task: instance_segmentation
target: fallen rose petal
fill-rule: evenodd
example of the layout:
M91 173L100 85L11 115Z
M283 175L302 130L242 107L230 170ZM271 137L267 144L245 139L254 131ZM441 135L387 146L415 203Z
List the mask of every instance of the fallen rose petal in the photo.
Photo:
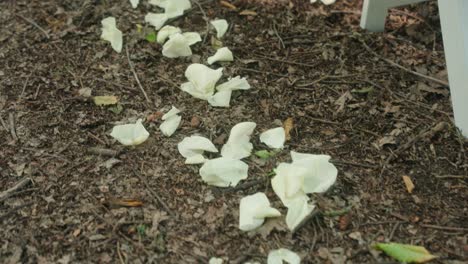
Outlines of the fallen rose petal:
M291 151L292 162L295 166L299 166L306 169L309 172L304 177L304 184L303 189L305 193L322 193L327 191L336 181L337 176L338 172L337 168L331 163L329 161L331 157L327 155L319 155L299 153Z
M264 193L258 192L258 193L251 195L243 197L240 202L239 217L239 228L244 231L250 231L255 229L261 226L264 222L266 217L277 217L282 214L276 209L271 207L269 201L267 197Z
M114 126L112 131L110 135L122 144L125 145L138 145L145 141L149 137L149 133L147 132L145 128L142 124L142 119L138 119L135 124L130 124L120 125Z
M235 159L240 159L245 158L250 156L252 151L253 147L252 143L250 143L250 137L257 124L253 122L243 122L235 125L231 130L230 135L226 144L222 147L221 154L223 157L227 157Z
M207 59L208 64L212 64L219 61L232 61L234 60L232 52L227 47L223 47L223 48L218 49L215 54Z
M285 131L283 127L279 127L277 128L271 129L264 132L260 134L260 141L265 144L269 147L275 149L283 149L286 138Z
M167 39L169 37L174 34L179 33L181 33L181 29L180 28L168 25L166 25L159 30L157 34L157 39L156 41L161 44L163 44Z
M181 117L176 115L177 116L173 116L165 120L159 127L161 131L165 136L169 137L176 131L179 126L181 121Z
M199 171L203 181L210 185L221 187L236 186L240 181L248 177L248 165L245 163L237 159L223 157L218 158L206 161Z
M214 70L204 65L200 64L191 64L185 72L185 77L190 81L181 85L181 89L186 92L197 98L205 100L209 99L213 96L216 84L222 75L223 68L219 68Z
M286 217L286 223L287 225L290 230L294 230L302 221L312 213L316 206L308 203L309 199L307 196L303 196L295 199L288 205L288 211Z
M228 107L230 106L230 102L232 91L220 91L216 93L213 96L208 99L208 101L211 106L218 107Z
M280 249L271 251L268 255L267 262L267 264L282 264L285 262L291 264L299 264L300 262L300 257L295 253L287 249L281 248Z
M213 152L218 152L217 148L214 145L210 140L204 137L198 136L191 136L183 139L178 145L178 150L181 155L187 159L185 164L194 164L203 163L205 160L202 154L204 151Z
M105 40L110 42L112 47L116 52L120 53L122 49L123 43L123 35L121 31L116 27L116 19L113 17L110 17L106 18L101 21L102 27L102 31L101 38Z
M130 2L132 6L134 9L137 8L138 4L139 4L139 0L130 0Z
M213 27L214 27L217 33L217 37L218 39L222 38L227 31L227 30L229 26L228 22L224 19L217 19L219 20L214 20L210 22Z
M235 76L237 77L231 78L228 81L216 86L216 90L221 91L226 91L243 90L247 90L251 88L250 84L247 82L246 78L242 78L239 76Z

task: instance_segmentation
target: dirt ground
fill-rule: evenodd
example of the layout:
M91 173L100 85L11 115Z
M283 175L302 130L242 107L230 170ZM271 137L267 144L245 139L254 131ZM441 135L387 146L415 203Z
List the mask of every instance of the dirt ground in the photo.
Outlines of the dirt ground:
M224 77L240 75L248 78L253 89L234 94L230 108L215 108L179 90L189 63L204 61L213 53L211 30L203 43L194 45L192 58L172 59L162 57L160 44L147 42L135 24L144 25L144 15L153 8L144 0L136 10L127 1L87 0L40 1L4 0L0 4L0 191L4 191L22 182L26 184L0 199L0 263L205 263L215 255L236 264L255 260L265 264L269 250L285 247L300 254L304 263L394 263L392 259L373 249L373 243L389 241L422 245L439 258L433 263L466 263L468 256L468 211L467 207L468 143L454 127L436 2L391 10L385 33L370 33L359 29L359 17L362 1L340 0L330 6L299 1L229 1L238 8L233 10L217 1L201 1L182 17L170 24L206 35L206 18L226 18L232 25L222 42L234 52L235 62L224 64ZM339 170L337 183L327 194L315 197L321 212L294 234L287 230L283 218L268 220L260 230L247 233L238 230L238 206L241 197L261 191L266 193L276 208L287 212L269 186L270 172L281 161L290 161L289 150L330 155ZM275 157L265 161L252 157L246 160L249 165L249 178L234 188L223 189L208 186L201 181L197 166L185 165L175 146L185 137L198 133L210 138L221 148L234 124L245 121L256 121L257 128L252 140L256 150L266 149L257 139L260 132L278 125L290 117L294 119L294 128L284 150ZM100 20L111 15L116 17L136 72L150 100L146 101L129 66L125 50L120 54L113 51L108 43L100 40ZM142 117L151 136L144 144L133 148L124 148L108 135L116 122L132 121ZM182 110L183 124L169 139L159 132L160 117L172 104ZM117 95L122 109L98 106L78 93L82 88L90 88L93 95ZM402 178L409 175L416 188L409 194Z

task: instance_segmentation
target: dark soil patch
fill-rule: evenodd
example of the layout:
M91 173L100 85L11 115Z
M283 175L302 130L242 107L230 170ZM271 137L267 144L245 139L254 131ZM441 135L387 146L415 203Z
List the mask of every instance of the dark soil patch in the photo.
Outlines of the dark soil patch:
M184 71L190 63L205 60L214 51L208 43L194 45L194 57L187 59L162 58L160 45L148 43L135 32L150 6L145 2L134 11L127 1L10 1L0 1L0 149L0 190L7 190L26 176L34 181L0 203L0 263L94 262L99 263L206 263L213 255L238 263L254 259L264 263L269 250L286 247L302 255L305 263L377 263L391 260L371 248L373 242L390 241L422 245L440 257L435 263L460 263L467 258L468 213L467 209L468 141L461 137L452 123L452 113L448 88L389 65L367 49L408 69L446 80L444 57L436 4L430 3L391 12L387 32L371 34L358 29L360 1L341 1L333 6L311 5L304 0L272 6L266 1L232 1L240 10L256 11L257 16L245 16L221 6L217 1L200 2L209 18L226 18L232 26L223 41L236 55L235 63L225 65L225 76L246 76L254 89L235 94L229 109L214 108L177 88L184 81ZM238 228L238 204L241 197L264 190L277 208L283 208L269 186L269 173L279 161L288 161L290 150L331 155L340 172L335 188L319 199L320 209L329 212L353 206L349 212L338 216L319 216L291 235L281 220L269 221L260 234L241 232ZM249 178L233 191L211 188L201 181L196 166L186 166L175 145L186 136L199 133L213 139L219 148L235 123L254 120L258 125L253 141L256 149L265 149L258 141L257 134L290 117L295 119L294 130L285 150L264 165L250 158ZM114 123L168 110L173 104L183 111L183 124L174 136L166 139L158 129L160 120L145 123L151 134L150 140L135 148L122 148L108 135ZM117 17L137 73L151 100L147 104L130 70L125 53L117 54L100 38L100 20L109 15ZM80 88L91 88L94 95L118 95L124 111L116 114L81 98L78 94ZM206 26L199 8L195 4L192 11L171 23L188 31L205 32ZM119 163L108 169L109 157L88 152L95 147L117 150ZM112 201L131 198L143 201L144 206L136 208L120 207ZM416 187L412 194L407 193L402 175L410 176ZM411 140L441 124L442 129ZM157 199L156 193L169 208L169 213ZM31 21L46 30L48 36L33 25Z

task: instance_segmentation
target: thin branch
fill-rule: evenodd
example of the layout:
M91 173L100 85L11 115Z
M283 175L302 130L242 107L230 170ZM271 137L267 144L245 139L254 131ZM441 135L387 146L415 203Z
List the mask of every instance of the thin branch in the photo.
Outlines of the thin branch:
M132 62L129 55L128 48L129 47L125 46L126 54L129 65L132 72L137 83L145 98L147 102L151 102L141 83L135 70Z
M206 23L206 33L203 39L203 43L205 43L208 35L209 33L210 28L210 24L209 19L205 11L202 6L199 2L198 0L193 0L193 1L199 8L201 12Z
M17 183L17 184L9 189L4 191L0 193L0 202L4 201L5 200L9 197L11 196L20 189L22 188L31 182L32 182L31 178L25 178L21 180Z
M20 14L16 14L16 15L32 25L38 29L45 35L48 40L50 37L46 30L44 29L35 22L32 20L25 17Z

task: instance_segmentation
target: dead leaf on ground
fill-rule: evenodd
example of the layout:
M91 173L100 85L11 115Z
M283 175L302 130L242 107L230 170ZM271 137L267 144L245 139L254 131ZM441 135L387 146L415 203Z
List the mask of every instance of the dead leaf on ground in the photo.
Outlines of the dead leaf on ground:
M115 96L94 96L93 98L94 102L97 106L112 105L117 104L118 100L119 99Z
M244 10L240 12L239 15L246 16L255 16L258 14L254 11L250 10Z
M292 117L288 117L284 122L283 125L284 131L285 129L286 140L290 140L291 138L291 137L290 133L294 126L294 121Z
M133 199L125 199L109 198L108 200L104 202L105 204L106 205L110 207L139 207L143 206L143 202L139 200Z
M237 10L237 7L229 2L227 1L222 0L221 2L220 0L220 5L229 9L233 10Z
M404 182L407 190L409 192L407 193L412 193L413 189L414 191L415 186L412 181L410 177L405 175L403 176L402 177Z

